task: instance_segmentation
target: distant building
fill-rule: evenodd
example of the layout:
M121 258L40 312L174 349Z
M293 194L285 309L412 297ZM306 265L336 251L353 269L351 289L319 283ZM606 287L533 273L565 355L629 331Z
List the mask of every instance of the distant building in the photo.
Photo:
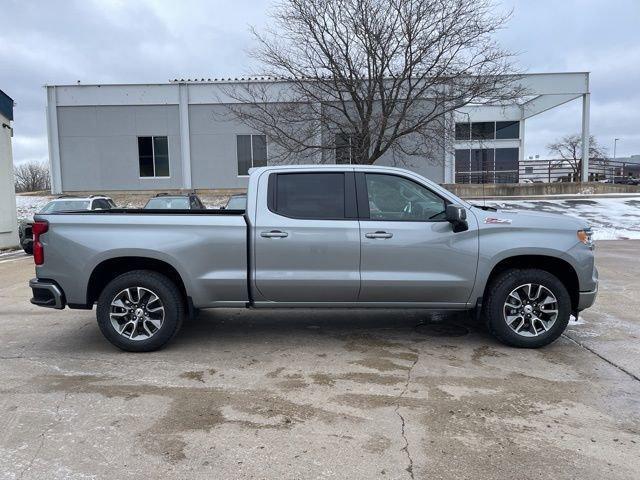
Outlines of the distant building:
M16 207L14 181L12 151L11 140L13 132L12 126L14 101L0 89L0 248L5 248L17 246L19 242L17 228Z
M519 168L519 182L549 183L561 181L574 181L579 174L575 170L580 166L578 162L573 160L528 158L520 161ZM589 181L595 181L604 180L619 181L629 177L640 178L640 155L634 155L629 157L605 158L594 158L589 160Z
M270 140L230 115L225 104L234 101L224 94L224 88L234 83L287 81L267 78L253 79L181 81L158 84L89 85L81 84L47 86L47 116L52 186L53 193L81 191L195 189L223 189L246 188L248 168L269 164ZM376 163L409 168L439 183L519 182L519 161L524 158L524 126L526 119L575 99L583 99L583 138L589 139L589 73L552 73L523 75L520 81L528 92L521 102L499 106L471 105L454 113L450 134L455 136L453 150L442 148L440 161L430 162L414 158L399 158L387 153ZM318 160L324 163L350 163L342 148L321 153ZM338 137L328 140L338 146Z

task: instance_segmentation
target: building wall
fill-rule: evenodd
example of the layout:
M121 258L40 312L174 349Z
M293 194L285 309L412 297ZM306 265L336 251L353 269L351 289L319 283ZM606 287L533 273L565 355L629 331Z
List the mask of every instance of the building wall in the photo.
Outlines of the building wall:
M239 102L228 90L236 84L263 82L274 99L285 101L290 91L287 82L273 79L230 79L218 81L183 81L164 84L74 85L47 86L47 121L53 191L102 190L131 190L244 188L248 178L238 175L236 135L254 133L238 120L229 117L225 104ZM466 122L520 121L519 138L474 142L456 142L455 148L468 150L506 148L517 149L519 160L523 159L524 119L582 96L583 107L588 107L588 73L559 73L554 74L527 74L520 81L531 98L523 104L499 106L472 105L454 113L447 123ZM389 152L376 163L409 168L438 182L453 182L456 176L455 152L446 152L441 145L431 159L404 157ZM141 135L147 136L159 135L168 137L170 166L170 178L139 178L137 137ZM325 150L322 154L300 159L299 163L321 162L334 163L335 154ZM583 108L583 138L588 138L588 108ZM268 142L269 164L274 163L277 151L275 145Z
M0 114L0 248L5 248L17 246L19 242L17 230L16 205L15 197L11 137L10 120Z
M395 155L391 152L387 152L379 159L374 164L379 165L390 166L409 169L435 182L440 183L444 183L444 151L440 156L442 160L426 160L415 157L404 157L401 155Z
M179 112L178 105L140 105L136 106L57 106L62 184L63 190L68 192L79 191L139 190L178 189L183 188ZM200 104L189 106L189 133L192 185L193 189L212 189L247 188L248 177L238 175L237 148L236 135L258 133L230 115L224 105ZM137 136L162 136L168 136L170 169L170 178L140 178L139 173ZM376 164L397 166L411 169L437 182L444 180L443 166L433 161L429 162L416 158L404 158L388 151ZM325 157L325 162L334 163L333 152L329 152ZM277 147L268 143L268 151L272 152ZM313 163L308 158L304 163Z
M247 177L238 175L237 151L237 144L236 135L258 133L250 129L239 121L227 115L226 108L221 105L202 105L189 105L189 119L192 183L193 188L200 189L239 188L246 188L248 181Z
M141 106L69 106L57 108L62 184L64 191L77 191L94 190L98 191L119 190L175 189L182 187L182 173L179 114L177 105L145 105ZM168 136L170 178L141 178L139 172L137 136Z

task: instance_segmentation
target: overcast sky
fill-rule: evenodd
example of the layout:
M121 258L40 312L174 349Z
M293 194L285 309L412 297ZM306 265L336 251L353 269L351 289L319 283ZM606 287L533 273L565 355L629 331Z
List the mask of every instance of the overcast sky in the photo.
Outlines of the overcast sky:
M235 76L253 72L245 51L252 45L248 25L265 25L270 0L199 0L163 1L141 0L46 1L0 0L0 13L3 19L0 31L0 88L15 100L14 162L47 159L44 84L74 83L79 79L84 83L165 82L173 78ZM528 72L591 71L591 130L612 155L614 137L619 137L617 157L640 153L640 0L502 0L501 9L513 9L513 18L498 37L504 47L520 52L518 63ZM577 100L527 121L525 135L526 155L547 155L545 145L559 136L580 131L581 102Z

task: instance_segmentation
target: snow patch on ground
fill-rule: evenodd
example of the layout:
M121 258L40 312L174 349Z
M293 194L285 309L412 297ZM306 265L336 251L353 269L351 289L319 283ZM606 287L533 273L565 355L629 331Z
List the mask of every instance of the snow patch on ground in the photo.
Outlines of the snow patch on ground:
M524 210L564 214L583 220L593 227L595 240L636 239L640 239L640 196L635 197L613 198L599 198L593 197L582 199L546 199L524 200L487 200L485 204L506 210Z
M577 319L574 315L570 315L569 325L585 325L586 323L583 317L579 315Z

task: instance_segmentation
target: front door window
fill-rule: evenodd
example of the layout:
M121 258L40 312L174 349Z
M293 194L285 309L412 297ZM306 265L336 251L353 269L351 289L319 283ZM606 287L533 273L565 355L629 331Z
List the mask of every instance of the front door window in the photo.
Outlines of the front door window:
M404 177L382 174L366 174L366 181L370 214L370 220L399 221L427 221L440 220L445 219L446 201L426 188Z

